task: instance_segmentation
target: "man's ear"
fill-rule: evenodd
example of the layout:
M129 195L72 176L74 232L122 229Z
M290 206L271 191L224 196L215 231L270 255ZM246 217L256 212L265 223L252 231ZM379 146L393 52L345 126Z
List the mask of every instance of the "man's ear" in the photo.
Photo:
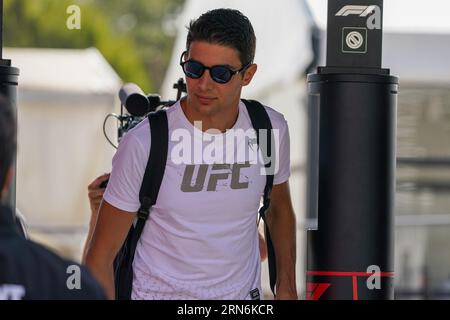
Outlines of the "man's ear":
M257 64L251 64L245 71L244 73L242 85L244 86L248 85L251 81L253 77L257 70Z
M0 198L4 198L2 197L5 196L10 185L13 177L14 170L12 165L7 171L6 174L4 181L3 182L2 180L3 184L0 190Z

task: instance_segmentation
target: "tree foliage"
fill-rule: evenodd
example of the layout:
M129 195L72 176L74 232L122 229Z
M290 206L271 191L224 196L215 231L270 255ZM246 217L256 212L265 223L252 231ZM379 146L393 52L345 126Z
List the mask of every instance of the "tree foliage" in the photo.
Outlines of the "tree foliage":
M97 47L125 82L134 82L138 84L147 92L154 91L158 89L163 79L165 70L169 61L173 44L174 36L167 27L182 7L184 0L32 0L4 0L4 45L14 47L65 48L78 48ZM69 30L66 25L66 21L70 15L66 11L69 6L74 4L80 7L81 15L81 29Z

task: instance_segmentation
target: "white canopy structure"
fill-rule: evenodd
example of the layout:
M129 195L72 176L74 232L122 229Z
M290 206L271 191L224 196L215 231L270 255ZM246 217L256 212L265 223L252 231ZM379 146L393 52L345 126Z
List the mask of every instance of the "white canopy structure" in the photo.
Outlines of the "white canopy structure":
M64 255L76 259L80 259L80 247L83 242L89 220L90 212L87 195L87 185L97 176L110 170L112 157L115 151L107 142L103 135L103 120L107 114L118 110L119 104L117 94L121 84L121 80L97 49L93 48L76 50L69 49L5 48L4 57L12 60L12 65L20 69L18 96L18 144L17 167L17 207L24 215L30 228L31 236L35 236ZM115 124L113 120L108 130L112 140L116 142Z

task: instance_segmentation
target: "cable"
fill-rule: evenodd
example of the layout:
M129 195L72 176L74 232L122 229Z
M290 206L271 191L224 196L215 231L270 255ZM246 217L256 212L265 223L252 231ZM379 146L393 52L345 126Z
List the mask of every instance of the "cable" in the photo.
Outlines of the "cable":
M120 116L119 116L115 114L111 113L106 116L104 121L103 124L103 132L105 137L110 144L116 149L118 148L109 138L106 132L106 123L109 117L115 117L118 121L122 121L121 120Z

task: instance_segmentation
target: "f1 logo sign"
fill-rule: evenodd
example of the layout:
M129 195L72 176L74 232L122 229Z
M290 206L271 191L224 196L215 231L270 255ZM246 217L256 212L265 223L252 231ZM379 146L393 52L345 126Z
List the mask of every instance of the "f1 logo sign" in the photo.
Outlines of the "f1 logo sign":
M336 16L338 16L359 15L361 17L365 17L367 16L374 11L376 7L380 9L378 6L374 5L369 6L353 5L345 5L337 14L336 12Z
M352 28L344 27L343 29L342 52L349 53L358 53L363 54L367 53L367 28Z
M342 17L353 15L357 15L361 17L365 17L370 16L367 20L367 28L371 30L376 29L381 29L381 10L379 6L375 5L366 6L362 5L346 5L337 12L335 16Z

